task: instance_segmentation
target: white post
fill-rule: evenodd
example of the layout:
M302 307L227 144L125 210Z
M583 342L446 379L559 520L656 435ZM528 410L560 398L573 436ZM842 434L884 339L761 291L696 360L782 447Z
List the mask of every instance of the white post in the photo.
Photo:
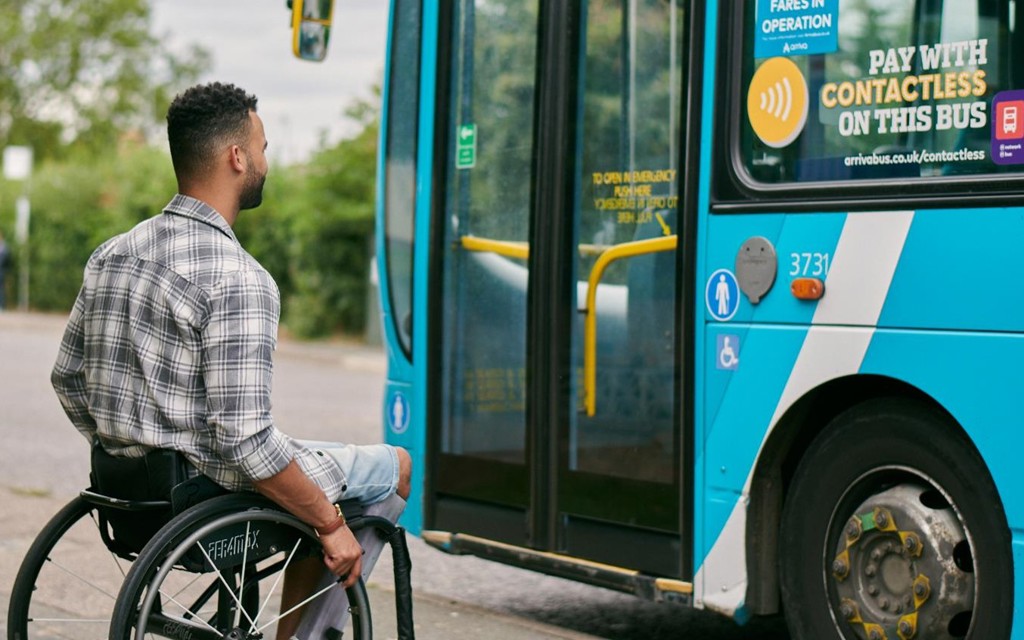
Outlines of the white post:
M19 309L27 312L29 303L29 269L30 265L28 248L30 221L29 181L32 171L33 151L31 147L23 146L9 146L4 149L3 156L3 174L6 179L14 181L23 181L22 195L16 200L16 216L15 239L19 246L20 259L19 298Z
M27 195L21 195L16 202L16 215L15 238L20 248L19 289L19 310L27 312L29 304L29 276L30 264L28 246L30 223L30 202Z

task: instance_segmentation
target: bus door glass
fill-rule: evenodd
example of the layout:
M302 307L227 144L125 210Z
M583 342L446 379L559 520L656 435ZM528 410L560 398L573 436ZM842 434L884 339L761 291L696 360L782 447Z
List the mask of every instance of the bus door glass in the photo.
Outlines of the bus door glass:
M441 250L440 344L436 349L435 465L427 526L527 546L534 546L665 575L681 573L681 421L678 417L677 270L682 105L686 3L661 0L583 0L571 13L579 16L579 37L568 60L538 60L538 3L534 0L462 0L453 7L447 71L447 125ZM534 133L538 121L571 111L574 136L550 156L573 189L569 210L547 201L533 169L556 142ZM563 101L539 99L535 82L561 64L577 84ZM554 364L561 397L528 398L533 376ZM565 277L561 310L529 308L553 303L542 295L530 296L529 286ZM561 234L572 268L541 256L554 242L541 233ZM532 335L526 335L529 317L568 318Z
M624 525L661 533L678 532L681 441L676 399L679 386L676 348L677 240L680 227L679 182L686 3L660 0L593 0L584 3L582 43L580 54L576 163L577 197L575 212L577 322L573 326L575 403L566 435L567 449L559 482L560 509L566 520L567 551L665 574L679 553L678 537L652 534L646 541L636 538L627 558L613 541ZM648 550L644 558L635 558L637 547Z
M441 312L440 437L434 487L437 495L435 527L465 531L522 544L528 487L525 465L525 408L526 324L531 178L538 5L536 0L461 0L453 4L448 71L448 115L445 163L444 242L441 246L443 302Z

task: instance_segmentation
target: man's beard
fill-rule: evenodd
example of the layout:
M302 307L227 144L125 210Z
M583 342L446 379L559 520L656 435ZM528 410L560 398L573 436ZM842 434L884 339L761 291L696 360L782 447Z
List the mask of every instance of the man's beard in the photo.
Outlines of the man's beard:
M240 195L239 202L239 209L244 210L253 209L259 206L262 202L262 195L266 174L261 176L257 174L254 164L250 162L247 170L245 185Z

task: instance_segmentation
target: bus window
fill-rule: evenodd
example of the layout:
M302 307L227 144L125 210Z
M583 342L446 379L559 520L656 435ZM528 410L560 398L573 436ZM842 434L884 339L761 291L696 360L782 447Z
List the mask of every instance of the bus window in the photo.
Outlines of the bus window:
M1015 63L1022 42L1017 30L1021 3L990 0L954 2L925 2L913 0L838 0L832 9L808 9L806 19L816 21L828 37L794 40L769 17L757 14L767 3L746 2L746 31L741 102L741 174L762 183L822 182L1017 172L1024 161L1024 130L1014 124L1024 82L1024 74Z
M659 251L658 239L675 238L678 230L678 170L682 77L684 12L679 3L656 0L625 2L618 0L592 0L584 4L586 25L581 76L581 119L578 144L580 179L576 235L579 243L576 267L580 296L595 285L596 334L593 408L576 412L570 431L569 471L672 484L675 477L673 406L675 378L675 245L670 243ZM635 242L638 253L611 262L599 280L591 277L602 253ZM576 333L585 336L581 314ZM585 366L581 350L577 359L580 371ZM578 307L588 306L581 296ZM575 340L578 349L585 340Z
M442 453L516 464L525 461L525 391L527 263L530 208L536 42L538 7L536 0L464 0L457 2L452 15L445 221L443 340L447 347L442 355L444 387Z
M421 6L420 0L397 0L394 10L389 93L387 108L385 171L385 244L389 293L395 333L404 352L410 357L412 346L412 296L415 195L419 69L420 20Z

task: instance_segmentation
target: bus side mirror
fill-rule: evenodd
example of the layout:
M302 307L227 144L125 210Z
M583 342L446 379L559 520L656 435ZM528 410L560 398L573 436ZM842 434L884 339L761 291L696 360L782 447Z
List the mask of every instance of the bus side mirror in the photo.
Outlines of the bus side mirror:
M289 4L292 9L292 44L293 54L300 59L311 61L322 61L326 56L329 39L334 0L290 0Z

